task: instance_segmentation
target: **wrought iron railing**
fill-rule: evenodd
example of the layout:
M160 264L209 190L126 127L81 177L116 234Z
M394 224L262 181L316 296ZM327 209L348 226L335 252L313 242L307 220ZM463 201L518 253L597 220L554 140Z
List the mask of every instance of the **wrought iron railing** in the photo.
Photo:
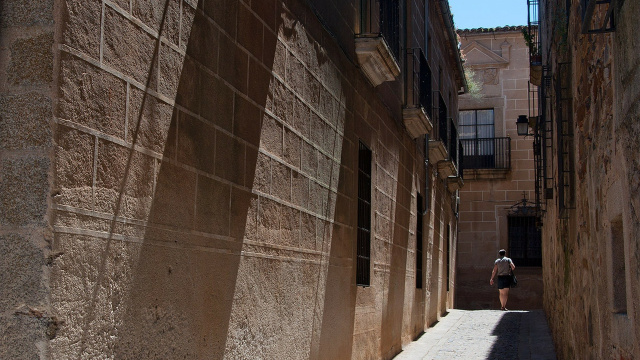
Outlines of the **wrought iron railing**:
M437 120L434 124L434 136L432 140L441 141L448 150L449 138L449 131L448 127L449 123L447 106L440 92L437 91L433 93L436 95L436 102L437 106L434 110L434 115L438 114L437 115Z
M430 118L432 118L433 99L432 82L432 75L431 70L422 50L419 48L415 48L408 51L407 68L406 72L410 78L407 85L410 86L410 95L407 102L407 105L421 107Z
M542 57L538 18L539 14L539 0L527 0L528 8L528 26L523 32L524 37L529 49L530 65L541 65Z
M383 37L390 51L397 61L400 59L400 19L401 9L399 0L361 0L361 35L372 34L378 34Z
M496 138L487 138L465 139L461 140L463 151L464 169L510 169L511 165L511 138L507 137L498 137Z
M458 163L458 152L459 146L458 133L452 118L449 118L448 124L449 128L448 150L449 154L449 158L457 167Z

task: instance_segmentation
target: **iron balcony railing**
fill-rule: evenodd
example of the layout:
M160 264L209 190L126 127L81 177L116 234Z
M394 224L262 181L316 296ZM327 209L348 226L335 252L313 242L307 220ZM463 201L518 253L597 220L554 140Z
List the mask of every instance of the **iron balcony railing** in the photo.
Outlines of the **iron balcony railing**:
M419 48L415 48L408 51L407 71L406 72L410 78L407 85L410 86L409 98L406 105L412 106L421 107L431 120L432 116L433 100L432 83L432 75L431 70L422 50Z
M465 139L461 140L463 151L463 160L465 169L502 169L507 170L511 168L511 139L508 137L499 137L495 138L487 138Z
M398 0L361 0L361 25L362 35L369 34L379 34L385 41L390 51L398 62L400 58L400 19L401 10L400 6L401 2Z
M449 133L448 146L449 158L457 168L458 162L458 152L459 146L458 133L452 118L449 118L448 124L449 126Z
M528 25L523 31L524 38L529 48L530 65L541 65L542 53L539 29L539 22L538 18L539 8L539 0L527 0L528 10Z

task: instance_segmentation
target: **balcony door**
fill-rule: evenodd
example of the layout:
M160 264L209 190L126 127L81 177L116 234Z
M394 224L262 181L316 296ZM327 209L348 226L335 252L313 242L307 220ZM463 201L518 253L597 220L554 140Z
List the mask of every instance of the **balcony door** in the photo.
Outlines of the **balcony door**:
M494 114L494 109L483 109L481 110L464 110L459 112L459 122L458 126L459 136L464 146L464 160L465 168L473 169L482 168L495 168L495 145L494 141L495 137Z

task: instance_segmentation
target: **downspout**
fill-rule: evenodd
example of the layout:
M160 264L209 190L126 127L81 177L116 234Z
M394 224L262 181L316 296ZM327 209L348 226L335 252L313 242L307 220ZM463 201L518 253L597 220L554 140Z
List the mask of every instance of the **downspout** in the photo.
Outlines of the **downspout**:
M430 178L429 173L429 135L425 133L425 157L424 161L425 173L425 185L424 194L425 194L424 198L425 204L424 204L422 216L428 215L430 202L429 203L430 196L428 191L429 191Z

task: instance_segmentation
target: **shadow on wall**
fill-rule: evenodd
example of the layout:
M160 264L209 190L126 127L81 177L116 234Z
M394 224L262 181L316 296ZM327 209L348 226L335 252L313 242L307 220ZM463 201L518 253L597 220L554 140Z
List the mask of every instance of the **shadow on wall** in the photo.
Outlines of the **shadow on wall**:
M88 292L91 298L81 310L81 329L76 329L79 342L73 345L80 359L108 352L121 359L161 358L223 358L227 350L234 303L238 303L237 283L244 240L258 237L256 185L259 151L263 137L264 108L269 106L278 39L265 28L283 29L284 11L281 4L269 1L255 3L250 12L237 0L198 1L197 10L183 2L182 23L194 21L181 40L187 56L164 42L156 41L146 80L146 91L138 94L129 120L133 145L162 153L162 159L144 160L139 151L127 150L115 204L109 226L109 238L90 252L100 257L94 271L97 279ZM302 334L311 340L311 356L323 357L327 354L336 354L336 358L350 358L355 314L354 272L349 260L353 259L351 242L354 237L349 227L335 223L328 243L321 248L327 253L319 265L316 289L313 319L312 334ZM161 35L172 37L172 22L176 20L175 0L164 0L164 10L157 17ZM349 219L350 197L338 195L333 209L324 208L327 218ZM338 145L342 153L332 152L350 167L357 138ZM241 309L237 316L247 318L266 316L270 309L266 306L258 309ZM340 173L335 187L341 195L348 193L352 179ZM170 94L176 105L164 113L165 105L150 93ZM259 344L259 332L248 330L241 342ZM265 285L255 290L256 294L283 291ZM321 50L316 48L317 63L328 61ZM246 20L255 13L265 16L263 20ZM236 326L242 326L243 318L236 318ZM349 104L354 100L346 98L343 103ZM349 86L342 77L342 87ZM264 31L263 39L255 35Z

